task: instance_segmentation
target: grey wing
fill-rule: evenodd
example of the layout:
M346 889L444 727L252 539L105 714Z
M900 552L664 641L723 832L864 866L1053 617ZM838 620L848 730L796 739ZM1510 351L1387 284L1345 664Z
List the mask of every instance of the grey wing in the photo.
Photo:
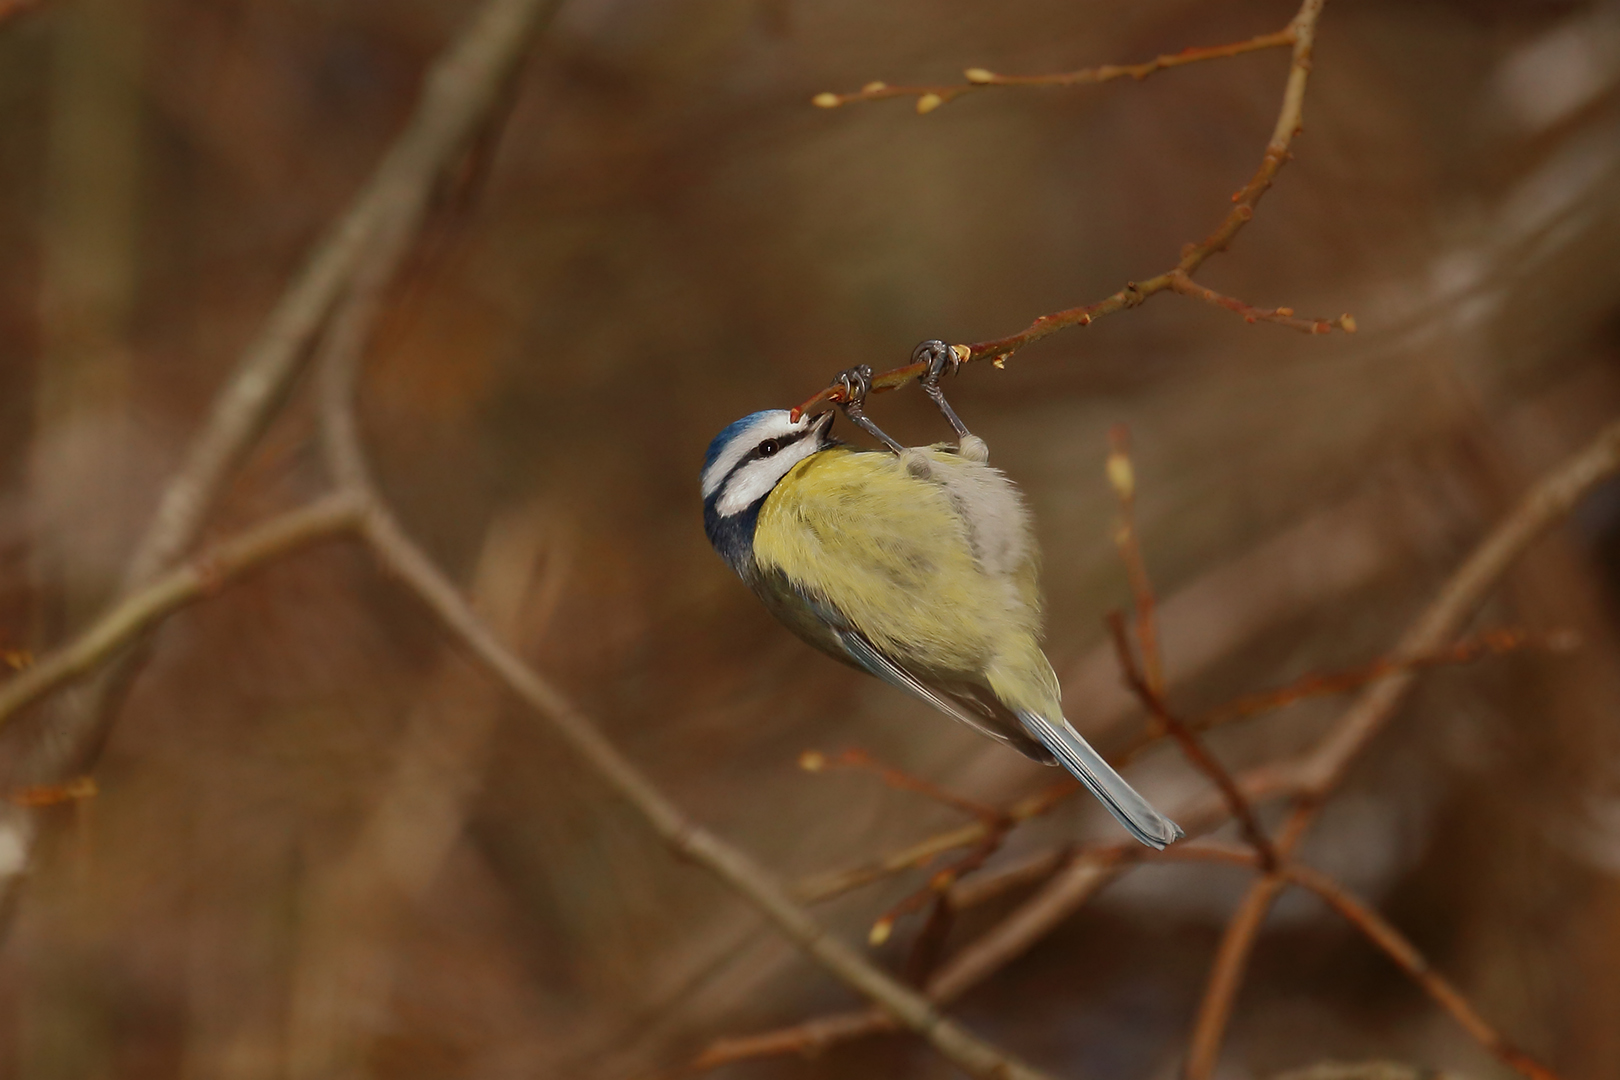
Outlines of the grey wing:
M1011 745L1016 745L1015 740L1006 733L991 726L989 717L976 715L955 696L944 690L936 690L906 668L882 653L861 632L851 629L836 630L840 643L852 659L863 669L893 686L911 693L943 713L996 740Z
M967 684L949 685L913 672L877 648L834 604L785 577L779 570L751 577L750 585L777 617L806 641L842 661L847 662L920 699L941 712L1045 765L1057 762L1040 742L1030 736L1014 715L995 701L988 692Z

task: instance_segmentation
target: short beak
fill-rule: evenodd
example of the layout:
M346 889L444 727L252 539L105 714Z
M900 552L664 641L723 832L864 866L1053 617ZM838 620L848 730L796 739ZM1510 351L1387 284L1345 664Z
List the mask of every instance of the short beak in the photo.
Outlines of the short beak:
M835 418L836 409L830 409L811 420L810 429L819 437L825 435L830 428Z

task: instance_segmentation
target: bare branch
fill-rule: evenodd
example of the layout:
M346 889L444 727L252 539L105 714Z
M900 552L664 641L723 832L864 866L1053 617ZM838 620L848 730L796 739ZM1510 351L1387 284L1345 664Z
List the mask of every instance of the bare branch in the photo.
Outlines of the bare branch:
M1304 0L1287 29L1278 32L1292 45L1292 60L1277 121L1259 167L1244 187L1232 196L1233 206L1219 225L1199 243L1186 245L1176 266L1147 280L1131 283L1101 301L1041 316L1020 332L1002 338L955 347L963 363L989 359L998 366L1022 347L1068 327L1088 325L1097 318L1140 305L1153 295L1175 289L1176 283L1193 275L1211 255L1225 250L1252 217L1256 206L1290 156L1292 141L1302 128L1304 94L1312 64L1315 29L1325 0ZM876 392L896 389L924 374L925 364L915 363L880 373L872 378L871 389ZM829 386L793 409L794 415L820 412L842 400L841 391ZM1346 317L1337 323L1342 329L1353 330L1355 321Z
M1286 307L1267 309L1256 307L1238 299L1221 294L1196 282L1184 272L1177 270L1170 274L1169 288L1176 292L1211 304L1237 314L1249 323L1267 322L1314 334L1325 334L1337 329L1352 333L1357 329L1355 321L1348 313L1331 320L1322 318L1306 319L1296 317L1294 309Z
M37 659L34 664L0 684L0 726L10 720L19 710L90 671L183 606L210 595L248 571L308 545L355 529L362 503L351 495L338 493L283 514L207 550L195 558L132 592L66 645Z
M1557 1074L1511 1044L1485 1020L1463 994L1433 968L1419 950L1387 920L1329 876L1297 863L1290 863L1276 870L1276 877L1314 893L1387 956L1491 1054L1531 1080L1558 1080ZM1258 860L1253 852L1219 845L1180 845L1161 853L1150 853L1146 858L1155 861L1199 861L1260 868Z
M491 111L536 34L559 0L489 0L427 75L418 108L347 212L314 249L305 267L282 296L212 406L203 428L191 445L182 469L170 480L153 521L130 562L125 582L139 583L179 556L193 541L222 484L263 429L300 370L309 346L333 307L348 288L369 247L386 231L412 231L425 212L436 184Z
M917 112L925 114L962 95L993 87L1024 87L1094 85L1125 77L1140 80L1160 71L1202 61L1225 58L1294 44L1294 29L1291 25L1282 30L1260 35L1244 41L1214 46L1190 47L1174 54L1163 54L1149 61L1128 65L1106 64L1064 73L1024 76L998 74L982 68L969 68L964 73L965 82L957 84L915 85L890 85L881 81L869 83L857 92L843 94L828 92L817 94L811 101L820 108L834 108L851 103L909 96L917 98Z
M1143 680L1151 695L1162 698L1166 690L1163 658L1158 638L1156 616L1157 601L1140 544L1135 518L1135 474L1129 451L1129 431L1124 424L1116 424L1109 431L1110 450L1106 459L1106 473L1119 505L1120 515L1114 539L1126 571L1131 590ZM1116 658L1129 659L1129 644L1122 655L1116 648Z
M313 251L302 272L291 283L217 395L179 470L168 480L153 518L125 569L121 591L125 596L156 578L195 543L209 510L231 476L281 406L330 310L349 287L365 253L382 239L413 235L427 209L435 188L499 103L526 50L561 0L488 0L428 72L416 110L349 209ZM145 658L140 636L126 642L89 681L59 696L39 739L29 747L16 771L28 781L50 783L89 769L106 738L118 705ZM0 877L0 934L4 929L22 873ZM20 819L15 834L25 849L24 866L35 841L30 821Z
M1246 839L1255 850L1265 871L1271 872L1279 865L1279 858L1250 804L1238 784L1190 728L1172 713L1164 700L1146 680L1135 664L1122 615L1114 611L1108 621L1125 681L1164 730L1178 743L1186 757L1216 785L1233 817L1238 821Z
M1569 633L1534 635L1518 629L1502 628L1466 638L1444 648L1414 654L1382 656L1362 666L1336 671L1310 673L1293 682L1277 688L1243 695L1190 720L1189 725L1196 731L1207 730L1318 697L1348 693L1397 671L1469 664L1483 658L1533 648L1561 651L1578 643ZM1127 759L1138 749L1134 746L1120 756Z
M1620 421L1605 427L1585 448L1540 479L1513 510L1479 544L1400 639L1397 654L1418 655L1441 650L1451 642L1518 557L1596 485L1620 471ZM1296 808L1275 845L1280 856L1289 857L1314 820L1321 803L1369 741L1391 720L1416 683L1419 672L1411 667L1396 670L1369 685L1313 751L1279 770L1301 772L1306 797ZM1198 1014L1186 1069L1187 1080L1205 1080L1212 1074L1243 973L1262 924L1279 890L1280 879L1267 875L1252 885L1224 933Z
M639 812L658 835L678 854L705 867L774 922L780 931L832 975L875 1003L895 1021L926 1039L943 1056L972 1076L1008 1080L1045 1080L1046 1075L978 1037L938 1011L926 996L894 979L818 924L788 889L746 854L693 822L582 713L493 634L450 581L405 532L371 480L353 409L358 375L372 327L402 250L397 244L375 244L357 273L355 289L337 318L323 350L319 408L326 461L341 487L364 503L361 534L391 575L437 617L447 632L511 692L532 708L600 777Z

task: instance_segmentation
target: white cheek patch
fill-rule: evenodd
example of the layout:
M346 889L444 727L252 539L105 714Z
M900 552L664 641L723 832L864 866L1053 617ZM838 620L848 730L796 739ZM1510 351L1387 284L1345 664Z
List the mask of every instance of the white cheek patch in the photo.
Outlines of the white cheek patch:
M728 517L742 511L770 492L787 472L800 462L818 450L815 439L804 438L786 447L776 455L752 462L735 473L730 479L715 506L720 517Z
M764 416L734 437L724 450L704 472L702 478L702 491L705 499L711 496L740 461L767 438L785 438L803 429L806 422L793 423L788 418L788 411L776 410Z

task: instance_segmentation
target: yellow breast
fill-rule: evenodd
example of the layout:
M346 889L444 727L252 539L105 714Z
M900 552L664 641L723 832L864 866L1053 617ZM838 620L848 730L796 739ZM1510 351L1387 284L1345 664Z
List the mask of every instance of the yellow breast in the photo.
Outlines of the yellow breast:
M893 455L836 448L812 455L789 472L766 498L757 521L752 550L762 568L779 570L795 583L829 602L886 654L920 671L980 676L998 655L1038 648L1039 620L1036 558L1026 515L1011 485L994 469L935 450L928 450L933 476L919 479Z

